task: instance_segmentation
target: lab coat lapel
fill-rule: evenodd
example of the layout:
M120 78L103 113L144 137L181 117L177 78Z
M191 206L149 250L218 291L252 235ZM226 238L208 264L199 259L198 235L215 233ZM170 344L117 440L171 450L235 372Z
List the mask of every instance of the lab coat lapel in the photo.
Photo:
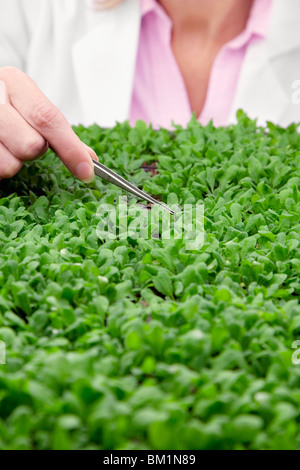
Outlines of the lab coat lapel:
M267 121L280 122L280 119L289 103L290 98L279 82L278 78L273 69L271 60L266 61L266 56L262 50L258 50L263 46L257 43L248 53L243 67L241 73L229 121L231 123L236 121L235 113L238 109L247 110L247 114L252 118L258 118L258 125L264 125Z
M126 0L116 8L102 12L93 12L93 15L98 15L97 24L82 38L74 44L72 53L75 76L82 108L85 125L96 123L104 127L112 127L117 121L121 122L129 118L129 116L140 27L140 9L138 0Z
M274 60L280 56L283 56L292 50L300 47L299 26L298 21L300 14L300 4L299 0L274 0L269 35L269 39L263 44L259 40L248 49L241 73L229 121L231 123L236 121L235 114L238 109L247 110L247 114L252 118L258 118L258 124L263 125L268 121L279 122L284 114L291 101L291 90L283 88L273 67Z

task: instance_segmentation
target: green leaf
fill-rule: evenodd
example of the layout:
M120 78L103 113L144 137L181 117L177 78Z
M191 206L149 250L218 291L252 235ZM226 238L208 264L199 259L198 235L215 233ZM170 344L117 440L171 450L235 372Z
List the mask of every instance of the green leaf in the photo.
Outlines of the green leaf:
M160 271L157 276L153 279L153 283L156 290L160 293L166 296L172 297L173 295L173 288L171 279L169 274L165 271Z
M48 218L47 214L47 210L49 206L49 202L47 198L45 196L41 196L35 201L32 207L34 212L38 219L42 221L43 222L47 222Z

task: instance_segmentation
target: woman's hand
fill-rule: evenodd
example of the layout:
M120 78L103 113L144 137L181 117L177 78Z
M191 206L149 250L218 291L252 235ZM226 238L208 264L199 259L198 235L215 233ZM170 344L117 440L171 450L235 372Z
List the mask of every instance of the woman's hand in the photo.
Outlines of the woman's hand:
M65 118L61 113L42 93L32 79L20 70L12 67L0 68L0 179L14 176L21 168L25 160L32 160L41 156L50 148L54 150L69 170L77 177L86 182L92 181L94 177L94 171L91 157L97 159L95 153L78 138Z

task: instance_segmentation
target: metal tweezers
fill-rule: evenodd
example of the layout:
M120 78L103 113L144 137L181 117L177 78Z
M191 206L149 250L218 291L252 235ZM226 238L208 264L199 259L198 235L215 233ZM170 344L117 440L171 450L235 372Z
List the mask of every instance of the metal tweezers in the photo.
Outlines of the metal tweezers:
M97 161L93 159L95 174L108 182L113 184L141 199L153 204L158 204L168 211L172 214L175 213L171 209L162 203L158 201L152 197L129 182L125 179L114 172L104 165Z

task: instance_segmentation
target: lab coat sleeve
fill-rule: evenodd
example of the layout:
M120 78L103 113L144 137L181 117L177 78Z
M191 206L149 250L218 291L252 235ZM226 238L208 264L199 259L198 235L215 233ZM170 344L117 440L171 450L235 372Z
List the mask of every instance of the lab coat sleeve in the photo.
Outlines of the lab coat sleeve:
M26 15L24 10L26 3L21 0L0 0L0 67L9 66L13 66L25 70L26 68L26 54L28 50L29 39L29 33L28 26L26 23ZM28 2L30 5L30 0Z

